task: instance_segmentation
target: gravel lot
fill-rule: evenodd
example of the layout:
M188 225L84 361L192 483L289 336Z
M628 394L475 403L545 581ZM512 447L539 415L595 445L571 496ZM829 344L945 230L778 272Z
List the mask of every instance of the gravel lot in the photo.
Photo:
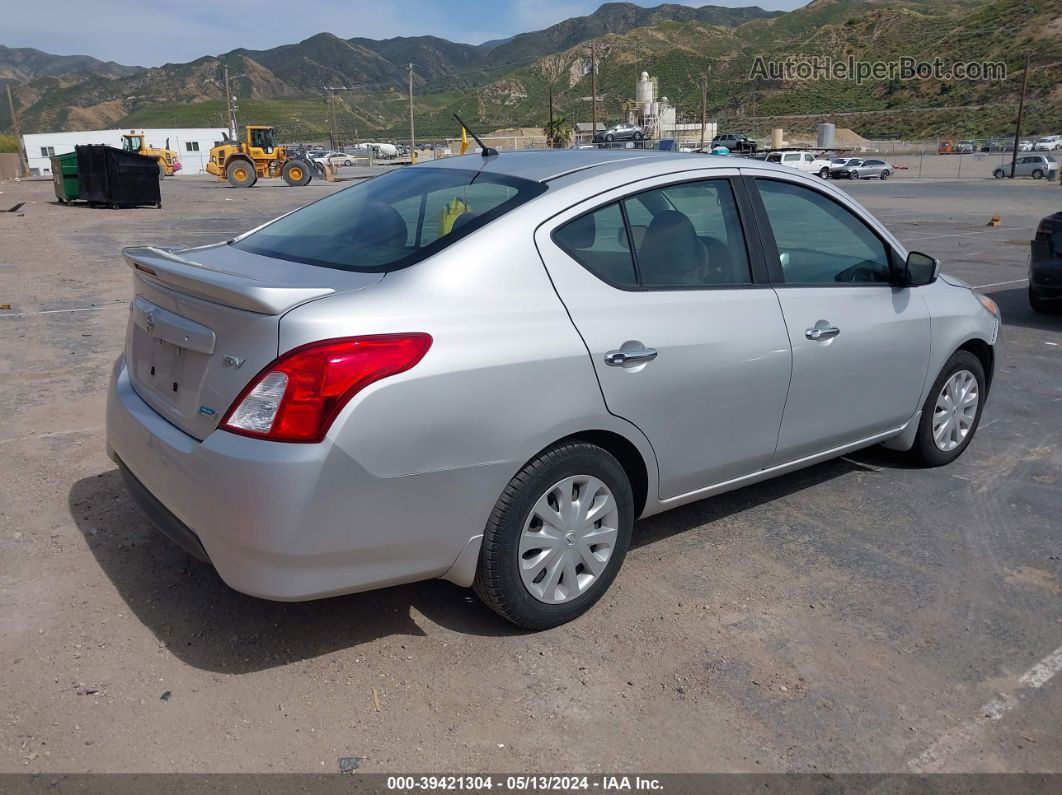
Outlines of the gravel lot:
M0 184L0 209L25 200L21 215L0 212L0 305L0 437L0 693L0 772L142 771L336 771L338 757L359 756L362 771L902 771L909 770L1062 771L1062 676L1049 678L1062 664L1062 318L1033 315L1024 296L1028 238L1040 217L1062 206L1062 188L1032 181L932 181L908 178L843 185L911 245L944 258L946 269L989 292L1003 308L1007 356L976 439L962 459L944 470L911 469L899 455L873 449L637 523L633 548L614 587L594 610L572 624L542 634L521 634L481 606L468 591L437 581L310 603L276 604L239 595L153 530L129 500L104 450L103 413L109 368L122 347L131 278L117 251L134 243L202 245L229 236L340 187L316 181L298 190L274 180L242 192L198 176L165 180L162 209L101 210L57 205L49 181ZM998 211L1002 226L984 225Z

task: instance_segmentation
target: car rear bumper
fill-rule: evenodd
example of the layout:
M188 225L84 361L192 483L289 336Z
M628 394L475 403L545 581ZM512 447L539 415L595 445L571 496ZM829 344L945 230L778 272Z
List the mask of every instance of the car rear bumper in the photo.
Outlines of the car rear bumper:
M140 398L131 385L123 356L115 363L107 404L107 452L120 468L131 495L158 528L192 555L209 560L229 587L254 596L281 601L297 601L369 589L446 575L471 539L481 534L494 502L510 476L509 466L493 465L393 477L374 477L329 439L317 444L282 444L216 431L200 442L169 423Z
M1035 247L1040 244L1046 249L1047 243L1033 242L1034 252L1030 258L1029 273L1030 288L1040 298L1046 300L1062 299L1062 259L1053 258L1049 255L1037 255Z

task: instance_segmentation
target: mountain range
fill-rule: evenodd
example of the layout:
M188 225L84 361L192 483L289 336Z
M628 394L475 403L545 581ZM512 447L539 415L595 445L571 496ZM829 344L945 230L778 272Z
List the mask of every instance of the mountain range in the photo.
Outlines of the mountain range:
M726 126L761 131L769 127L808 128L829 119L868 135L997 135L1012 125L1023 53L1062 53L1062 14L1055 0L817 0L788 14L760 9L667 4L648 8L629 3L607 3L590 15L571 18L545 29L477 45L457 43L433 36L343 39L324 32L300 42L264 50L238 49L186 63L147 68L0 46L0 82L12 84L23 131L130 126L224 126L223 67L230 67L242 122L274 124L284 139L311 140L327 136L332 111L342 139L408 136L407 65L413 63L417 138L454 135L453 111L481 130L542 125L549 113L548 96L552 87L554 111L573 121L590 121L590 43L597 54L599 120L618 120L624 102L633 98L637 75L645 69L658 78L660 94L668 96L684 119L700 120L701 76L707 75L707 112ZM750 78L753 60L809 56L876 61L910 57L951 61L1002 61L1009 69L1008 79L995 81L891 80L858 84L853 80L783 81ZM1062 60L1037 59L1030 73L1027 109L1030 129L1062 130ZM6 102L0 111L0 130L8 125Z

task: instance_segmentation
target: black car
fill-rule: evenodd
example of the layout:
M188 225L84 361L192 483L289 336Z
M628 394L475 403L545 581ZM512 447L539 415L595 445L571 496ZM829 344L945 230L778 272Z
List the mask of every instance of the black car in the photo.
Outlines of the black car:
M711 144L712 147L721 146L725 147L732 152L740 152L755 153L757 150L757 142L745 134L741 133L720 134L713 138Z
M1031 247L1029 265L1029 300L1032 310L1043 313L1062 311L1062 211L1042 218L1038 226Z

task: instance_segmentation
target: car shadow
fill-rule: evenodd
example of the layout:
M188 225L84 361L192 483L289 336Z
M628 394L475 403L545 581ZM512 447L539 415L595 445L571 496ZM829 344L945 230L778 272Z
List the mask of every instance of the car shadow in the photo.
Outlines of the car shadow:
M1004 326L1016 326L1045 331L1062 332L1062 312L1055 314L1036 313L1030 306L1027 287L1023 287L997 290L982 290L984 294L989 296L999 305L1002 315Z
M209 565L195 560L154 529L129 496L116 469L77 481L69 492L69 510L89 550L135 616L176 656L193 667L216 672L247 673L279 666L393 636L424 636L416 614L452 631L468 635L507 636L525 632L495 615L468 590L439 579L309 602L281 603L246 596L229 588ZM864 468L857 460L845 457L641 520L635 524L633 549L647 545Z
M881 458L881 463L865 464L853 456L838 458L736 490L717 495L640 520L635 524L631 548L637 549L667 538L757 507L854 472L883 467L893 458L892 451L882 449L882 453L889 454ZM895 465L903 466L901 454L897 454ZM889 463L886 468L894 468L894 463Z

